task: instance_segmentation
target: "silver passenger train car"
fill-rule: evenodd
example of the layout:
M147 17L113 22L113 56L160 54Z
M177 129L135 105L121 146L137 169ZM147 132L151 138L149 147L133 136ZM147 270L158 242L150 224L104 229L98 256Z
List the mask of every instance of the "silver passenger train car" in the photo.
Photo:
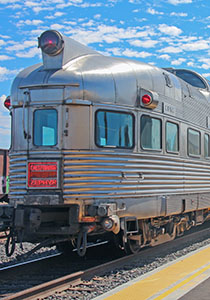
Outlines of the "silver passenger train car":
M201 224L210 217L210 88L208 82L196 72L180 69L163 69L137 61L107 57L53 30L47 30L39 38L39 47L42 52L43 62L32 66L20 72L15 79L11 90L12 142L10 152L10 180L9 205L0 208L0 216L1 228L9 230L6 248L7 255L12 255L16 242L40 243L39 247L56 244L63 249L76 247L79 255L85 255L87 242L102 239L109 239L125 251L134 253L146 245L154 245L171 240L193 226Z

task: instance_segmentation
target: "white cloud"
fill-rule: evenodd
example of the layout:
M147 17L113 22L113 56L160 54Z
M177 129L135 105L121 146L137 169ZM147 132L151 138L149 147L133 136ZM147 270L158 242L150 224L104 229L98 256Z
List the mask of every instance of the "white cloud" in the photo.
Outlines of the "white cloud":
M0 55L0 61L11 60L15 58L13 57L12 57L5 55Z
M87 45L93 43L100 43L105 42L109 43L118 42L124 40L128 40L130 39L143 37L152 36L155 34L153 29L149 27L128 27L126 28L108 25L102 24L99 25L92 28L86 29L74 27L70 28L66 28L65 34L70 36L74 39L82 43Z
M87 23L83 23L82 26L83 27L90 27L94 26L95 22L93 20L89 20Z
M34 36L36 40L36 44L37 42L37 37L40 36L44 29L34 29L36 30L31 30L30 32L31 36ZM45 28L46 30L50 28L47 28L49 27Z
M100 3L86 3L88 2L82 4L79 6L83 8L94 7L101 7L103 4L99 2Z
M113 53L114 56L121 56L122 54L122 52L120 48L114 47L110 49L107 49L108 53L111 52L109 53Z
M191 67L195 67L195 65L194 61L189 61L188 63L187 61L187 66Z
M172 60L171 64L173 65L177 65L176 66L180 65L187 60L183 58L179 58L176 60Z
M181 34L182 32L183 31L179 28L175 26L170 26L166 24L160 24L158 27L159 31L165 34L173 36L177 36Z
M10 79L16 75L19 71L17 70L10 70L5 67L1 67L0 65L0 81L4 81Z
M204 63L201 65L199 65L199 68L202 68L208 70L206 69L210 69L210 58L203 58L199 59L199 62Z
M136 4L138 4L142 1L140 0L129 0L129 3Z
M0 0L0 4L7 4L19 2L19 0Z
M115 56L125 56L131 58L129 57L141 58L145 58L151 56L152 56L152 54L147 52L141 51L143 52L134 51L130 49L127 48L124 50L117 47L113 47L105 50L109 53L111 53Z
M53 24L50 26L51 29L58 30L58 31L63 29L66 27L64 25L56 24L57 23Z
M14 45L7 47L7 49L5 50L12 51L18 51L26 49L31 47L37 45L37 41L33 40L28 40L30 41L25 41L22 43L20 43L14 42Z
M158 58L169 61L171 58L172 57L167 54L163 54L163 55L158 56Z
M33 1L26 1L25 0L24 5L28 7L33 7L37 6L38 3Z
M24 58L31 58L37 55L40 55L40 51L36 46L36 48L34 47L32 48L31 48L28 50L24 52L17 52L16 55L17 57Z
M163 48L159 50L158 51L158 52L163 53L178 53L182 52L182 48L181 50L180 47L169 46L164 48Z
M206 77L210 77L210 73L203 73L202 76Z
M4 39L9 39L11 37L9 36L0 34L0 37Z
M147 10L147 14L148 13L152 15L163 15L164 13L163 12L159 12L152 8L148 8Z
M129 42L130 44L130 45L138 47L147 48L151 48L155 47L155 45L159 42L156 40L134 40Z
M54 15L54 17L60 17L66 14L63 12L55 12Z
M189 14L185 13L180 12L180 13L173 12L169 14L171 15L169 16L183 17L187 17L188 15Z
M101 14L97 14L93 16L95 20L96 18L98 21L101 17Z
M2 46L6 44L7 43L3 40L0 40L0 46Z
M195 41L191 43L187 43L182 45L181 48L186 51L199 51L201 50L210 49L210 45L209 41L203 40L197 40L199 41Z
M7 8L15 10L17 9L21 9L23 7L19 4L11 4L13 5L8 5Z
M42 20L38 20L34 19L35 20L30 20L26 19L28 20L22 20L17 24L21 26L24 25L32 26L30 25L34 26L37 26L43 23L43 21Z
M128 49L127 49L123 51L122 50L122 55L129 57L144 58L151 56L152 56L152 54L147 52L139 52Z
M50 11L54 10L54 7L50 6L45 7L39 6L35 6L34 8L33 6L33 11L37 14L41 12L39 11L49 11L52 10Z
M187 4L192 3L192 0L168 0L169 3L174 5L183 4Z

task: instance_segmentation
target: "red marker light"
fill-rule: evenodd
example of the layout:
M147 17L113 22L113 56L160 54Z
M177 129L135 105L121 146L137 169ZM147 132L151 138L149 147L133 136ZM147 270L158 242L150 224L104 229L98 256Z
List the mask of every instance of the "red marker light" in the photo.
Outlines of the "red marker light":
M149 105L152 101L152 97L150 95L146 94L142 96L142 103L145 105Z
M9 111L11 104L10 96L9 96L5 99L4 104L4 105Z

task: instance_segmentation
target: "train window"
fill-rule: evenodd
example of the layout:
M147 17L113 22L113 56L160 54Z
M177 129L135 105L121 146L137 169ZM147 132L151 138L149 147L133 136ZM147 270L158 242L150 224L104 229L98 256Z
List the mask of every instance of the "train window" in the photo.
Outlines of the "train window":
M34 115L34 135L33 137L34 145L39 146L53 146L57 144L57 111L54 109L43 109L41 110L35 110Z
M196 156L201 154L201 149L200 136L200 132L197 131L192 129L188 129L188 138L187 143L188 141L188 154L192 156Z
M166 151L169 152L178 152L179 150L179 129L177 124L170 122L166 122Z
M160 150L161 150L162 146L162 138L161 140L162 133L162 129L161 131L162 126L162 122L160 119L149 117L151 116L143 115L141 118L141 146L143 149Z
M205 89L207 88L203 80L195 73L188 70L184 70L180 69L175 71L177 76L193 86L198 88Z
M208 85L207 84L202 77L198 74L194 72L189 70L181 69L165 68L165 70L174 74L181 79L195 87L203 89L208 89Z
M134 145L134 119L133 115L127 113L108 111L99 110L96 114L96 144L100 147L107 147L128 148L132 148Z
M208 134L205 134L204 137L204 156L206 157L210 157L210 138Z

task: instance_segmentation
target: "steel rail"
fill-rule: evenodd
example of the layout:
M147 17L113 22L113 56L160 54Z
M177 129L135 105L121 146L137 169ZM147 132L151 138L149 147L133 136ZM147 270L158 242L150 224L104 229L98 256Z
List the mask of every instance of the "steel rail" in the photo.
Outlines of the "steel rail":
M56 254L47 255L47 256L34 259L29 260L24 262L16 263L12 265L7 266L0 268L0 275L1 273L1 272L11 269L23 266L29 264L35 263L39 261L49 259L54 257L59 256L62 254L60 253L54 253Z

